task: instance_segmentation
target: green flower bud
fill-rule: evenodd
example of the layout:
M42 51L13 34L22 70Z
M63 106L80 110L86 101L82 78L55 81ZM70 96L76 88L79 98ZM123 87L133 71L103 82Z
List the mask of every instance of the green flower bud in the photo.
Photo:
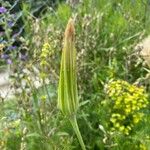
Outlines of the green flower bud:
M71 19L70 19L67 25L65 32L64 45L62 53L61 65L60 74L59 84L58 91L58 107L65 115L70 116L76 113L77 110L79 105L77 91L77 86L76 67L76 52L74 38L75 40L74 36L75 32L73 20Z

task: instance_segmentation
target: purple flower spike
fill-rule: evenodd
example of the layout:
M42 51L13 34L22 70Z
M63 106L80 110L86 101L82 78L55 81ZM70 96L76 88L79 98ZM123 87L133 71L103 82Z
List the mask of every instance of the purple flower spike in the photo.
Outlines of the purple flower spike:
M7 61L7 64L12 64L12 60L10 59L5 60Z
M10 46L6 49L10 51L16 49L18 47L16 46Z
M0 7L0 13L6 13L7 11L8 10L4 7Z
M3 59L8 59L9 57L10 56L6 54L2 54L1 57Z

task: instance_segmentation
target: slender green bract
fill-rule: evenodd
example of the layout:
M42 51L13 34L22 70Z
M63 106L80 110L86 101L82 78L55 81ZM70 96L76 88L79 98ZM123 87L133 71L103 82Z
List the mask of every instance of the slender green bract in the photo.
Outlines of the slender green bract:
M70 19L67 25L65 33L64 43L64 47L62 53L61 65L60 74L59 84L58 91L58 107L63 113L65 115L69 118L70 121L77 136L81 146L83 150L85 150L85 146L83 142L82 137L80 133L76 119L76 113L79 106L78 96L77 91L77 84L76 65L76 52L74 38L75 31L74 26L73 20L71 19Z

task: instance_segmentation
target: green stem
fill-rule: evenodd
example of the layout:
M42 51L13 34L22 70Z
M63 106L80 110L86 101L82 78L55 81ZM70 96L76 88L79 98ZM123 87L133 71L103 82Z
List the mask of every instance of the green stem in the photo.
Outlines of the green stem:
M49 103L51 99L49 93L45 80L44 78L43 81L46 93L48 97Z
M82 149L82 150L86 150L85 145L82 138L79 128L77 123L76 116L73 116L73 117L69 119L76 134Z

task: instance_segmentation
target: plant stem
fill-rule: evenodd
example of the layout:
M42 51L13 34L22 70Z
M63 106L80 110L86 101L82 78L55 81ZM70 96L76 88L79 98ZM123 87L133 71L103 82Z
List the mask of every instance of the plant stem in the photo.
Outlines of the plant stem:
M82 149L82 150L86 150L85 145L82 138L79 128L77 123L76 116L73 116L73 117L69 119L76 134Z
M51 102L51 100L48 89L44 78L43 81L46 93L48 97L49 102Z

